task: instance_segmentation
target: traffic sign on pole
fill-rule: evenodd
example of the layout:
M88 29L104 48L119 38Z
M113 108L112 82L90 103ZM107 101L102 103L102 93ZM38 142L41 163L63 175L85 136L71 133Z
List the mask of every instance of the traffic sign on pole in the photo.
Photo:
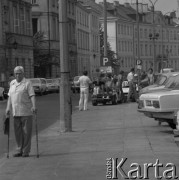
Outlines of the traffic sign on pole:
M109 61L110 60L106 57L104 57L103 60L103 66L106 66Z
M142 60L141 59L137 59L136 62L137 65L142 65Z

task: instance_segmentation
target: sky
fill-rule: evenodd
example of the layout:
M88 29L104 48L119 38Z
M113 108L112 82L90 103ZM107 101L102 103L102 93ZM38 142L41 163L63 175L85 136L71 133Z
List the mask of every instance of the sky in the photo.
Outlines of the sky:
M156 10L159 10L163 12L163 14L168 13L166 12L171 12L175 10L177 10L177 0L158 0L155 5ZM120 4L123 4L124 2L128 2L130 3L131 1L133 2L137 2L135 1L137 0L116 0L120 2ZM139 2L148 3L150 6L150 1L148 0L139 0ZM96 0L97 4L99 2L103 2L103 0ZM113 0L105 0L108 2L113 2ZM152 0L152 2L155 2L155 0Z

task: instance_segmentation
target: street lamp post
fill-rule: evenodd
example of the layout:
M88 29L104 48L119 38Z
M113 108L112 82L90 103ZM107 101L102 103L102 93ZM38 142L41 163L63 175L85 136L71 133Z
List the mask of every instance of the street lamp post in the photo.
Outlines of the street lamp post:
M155 5L158 0L155 0L153 3L152 0L149 0L152 5L153 20L152 22L153 26L153 35L152 37L150 33L149 38L153 40L153 72L155 72L155 60L156 52L155 45L155 41L157 38L155 31Z
M161 25L162 29L162 38L161 36L162 40L162 52L161 63L160 61L161 65L161 73L163 70L163 65L164 59L164 55L163 42L163 32L164 28L163 24ZM166 15L170 13L174 12L176 11L174 11L170 12L168 12L163 15L164 18L165 16Z

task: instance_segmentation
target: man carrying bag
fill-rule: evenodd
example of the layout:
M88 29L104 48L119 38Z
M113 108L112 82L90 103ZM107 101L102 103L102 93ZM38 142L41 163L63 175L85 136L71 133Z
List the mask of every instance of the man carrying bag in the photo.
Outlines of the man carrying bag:
M7 158L9 158L9 145L10 131L10 117L9 116L5 116L4 114L3 121L3 131L5 135L8 135L8 140L7 153Z

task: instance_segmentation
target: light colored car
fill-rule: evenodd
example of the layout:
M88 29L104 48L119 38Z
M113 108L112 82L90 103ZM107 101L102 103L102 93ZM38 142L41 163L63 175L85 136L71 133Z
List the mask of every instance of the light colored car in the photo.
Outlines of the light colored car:
M47 84L47 88L48 92L51 92L49 93L54 92L59 92L59 85L58 80L54 79L46 79Z
M174 72L174 69L172 68L165 68L161 70L161 73L165 73Z
M174 79L163 89L157 92L142 94L139 98L138 107L138 111L141 112L142 112L147 116L161 122L163 121L168 122L169 125L173 128L177 127L176 126L176 117L175 115L176 113L179 109L179 75L176 76L172 78Z
M155 83L155 84L148 86L144 88L139 91L139 96L146 93L151 93L157 91L161 91L159 90L165 89L165 87L170 85L170 84L177 75L179 75L179 72L173 72L169 73L165 73L158 75L157 79Z
M40 95L47 94L48 92L46 80L45 78L33 78L29 79L31 82L35 92L36 93Z
M0 87L0 100L4 100L4 88L2 87Z

